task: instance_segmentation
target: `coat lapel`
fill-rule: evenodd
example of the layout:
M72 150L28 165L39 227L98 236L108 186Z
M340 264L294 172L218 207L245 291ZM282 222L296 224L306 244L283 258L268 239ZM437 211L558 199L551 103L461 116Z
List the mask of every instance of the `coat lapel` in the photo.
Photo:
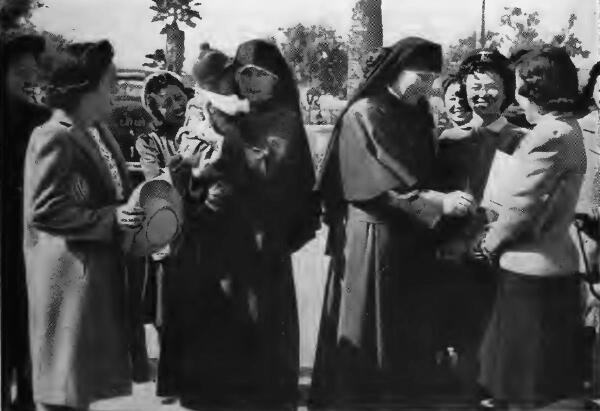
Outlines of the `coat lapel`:
M63 111L57 110L53 116L55 121L68 128L69 129L71 141L84 152L93 163L98 170L105 185L105 187L109 187L109 192L114 192L114 184L107 165L105 161L102 157L96 144L87 132L74 124L72 119L69 118Z

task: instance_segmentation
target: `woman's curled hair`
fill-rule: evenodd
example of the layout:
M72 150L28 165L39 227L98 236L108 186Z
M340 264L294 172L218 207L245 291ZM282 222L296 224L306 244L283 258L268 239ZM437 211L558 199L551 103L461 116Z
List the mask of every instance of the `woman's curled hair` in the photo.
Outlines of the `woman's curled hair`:
M545 111L569 112L575 110L579 98L578 77L576 68L565 49L553 46L545 46L523 53L514 63L514 67L518 76L522 79L523 85L517 90L518 94L530 100Z
M104 40L97 42L75 43L69 45L60 53L47 57L43 64L48 82L47 100L50 107L69 110L78 105L82 96L87 93L96 89L112 62L114 54L113 48L109 41Z

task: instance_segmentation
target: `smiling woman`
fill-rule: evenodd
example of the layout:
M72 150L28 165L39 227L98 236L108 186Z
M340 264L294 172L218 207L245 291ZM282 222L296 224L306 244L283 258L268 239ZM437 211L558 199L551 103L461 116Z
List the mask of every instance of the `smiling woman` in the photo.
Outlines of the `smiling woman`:
M140 162L146 179L154 178L160 174L162 169L167 166L169 160L177 154L179 143L176 138L177 132L184 122L187 99L184 86L174 74L167 72L158 72L147 77L143 90L143 104L148 113L153 117L156 126L154 130L139 136L136 143L136 148L140 155Z

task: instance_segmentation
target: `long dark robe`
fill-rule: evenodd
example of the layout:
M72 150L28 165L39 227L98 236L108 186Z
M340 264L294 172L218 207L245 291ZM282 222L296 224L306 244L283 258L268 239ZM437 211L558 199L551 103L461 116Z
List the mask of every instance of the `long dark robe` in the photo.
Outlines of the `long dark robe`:
M246 188L243 202L259 249L259 261L254 282L258 297L257 303L261 353L258 359L260 365L258 369L261 388L259 395L264 401L285 402L296 399L299 373L299 330L297 304L290 255L313 237L318 225L318 214L312 188L314 184L314 168L300 114L295 110L270 104L251 112L246 119L243 129L246 142L245 152L250 174L250 181Z
M2 327L4 331L2 335L2 404L9 404L13 371L17 375L17 402L24 403L33 402L28 335L27 293L26 289L25 268L22 246L23 242L23 217L22 202L23 174L26 149L33 129L46 121L50 116L50 111L45 107L17 100L6 101L0 121L0 135L2 136L3 152L2 162L3 190L2 196L5 209L2 215Z
M249 285L253 277L253 268L257 265L250 227L242 216L240 191L244 184L244 161L242 148L226 138L222 159L205 169L200 179L191 179L189 166L173 166L174 183L185 196L185 216L184 231L178 243L173 246L174 254L170 260L164 285L165 307L158 381L158 395L179 397L184 407L195 408L235 404L247 400L255 389L257 348L255 295Z
M390 191L405 193L426 188L432 171L434 156L431 118L425 109L405 104L386 91L376 96L359 100L352 105L342 119L337 150L332 155L337 165L346 209L344 229L337 225L332 226L344 247L334 246L331 267L328 278L310 397L315 404L337 400L375 400L385 393L415 393L426 384L434 363L434 308L430 305L431 291L435 288L434 247L428 226L418 219L419 210L412 212L392 207L381 199Z

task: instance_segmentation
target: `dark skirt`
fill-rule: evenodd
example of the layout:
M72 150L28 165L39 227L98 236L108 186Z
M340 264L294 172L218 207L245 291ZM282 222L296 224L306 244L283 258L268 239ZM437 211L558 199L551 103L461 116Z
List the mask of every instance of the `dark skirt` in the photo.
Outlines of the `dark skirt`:
M376 401L390 395L416 394L428 384L435 361L434 329L435 325L435 299L432 295L436 288L432 249L416 235L413 227L393 221L378 218L351 206L345 228L344 252L342 257L339 246L333 257L327 283L310 396L313 405L322 405L334 402Z
M159 363L157 395L178 397L184 407L192 409L211 407L230 407L237 409L258 404L262 410L272 405L296 401L298 393L299 361L299 324L290 255L248 255L248 250L232 246L232 241L222 242L199 234L184 244L175 258L171 259L165 279L165 315L161 339L161 355ZM220 249L225 250L230 258L219 257Z
M248 394L255 389L256 375L255 371L258 348L257 325L251 309L251 289L236 270L232 270L219 249L232 252L230 261L245 260L244 250L234 247L228 248L223 238L219 236L219 231L207 231L188 236L175 257L168 260L167 274L164 278L164 320L161 332L161 351L158 370L157 392L159 396L171 396L180 398L182 404L189 408L197 408L227 405L245 400Z
M480 381L495 399L512 403L547 402L581 394L583 381L583 325L581 315L581 293L579 278L574 275L555 277L535 277L502 270L500 274L495 305L490 323L481 348L481 366Z

